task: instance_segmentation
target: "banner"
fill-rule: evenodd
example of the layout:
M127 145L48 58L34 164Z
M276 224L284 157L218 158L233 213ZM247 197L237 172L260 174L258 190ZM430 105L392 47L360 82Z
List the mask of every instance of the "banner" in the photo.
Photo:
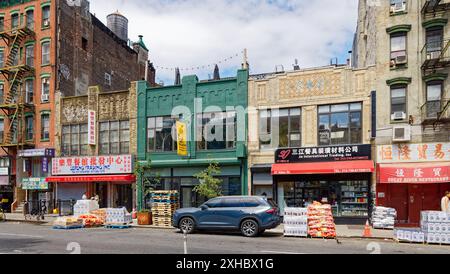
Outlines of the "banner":
M404 166L400 165L381 165L378 171L379 183L386 184L396 183L398 184L411 183L415 184L438 183L445 183L450 182L450 164L446 165L419 165L415 164L413 165Z
M89 110L88 113L88 144L91 145L95 145L96 143L96 112L91 110Z
M186 123L177 121L176 123L177 135L177 147L178 147L177 151L179 156L188 156L187 136L187 127Z
M24 178L22 181L22 189L25 190L48 190L48 184L45 179L46 178Z
M450 143L424 143L420 144L407 144L387 145L377 146L377 163L387 163L410 162L441 162L450 161Z
M107 156L77 157L55 158L52 159L52 175L56 176L63 175L92 175L115 174L129 174L133 172L133 159L131 155L120 155L116 156Z

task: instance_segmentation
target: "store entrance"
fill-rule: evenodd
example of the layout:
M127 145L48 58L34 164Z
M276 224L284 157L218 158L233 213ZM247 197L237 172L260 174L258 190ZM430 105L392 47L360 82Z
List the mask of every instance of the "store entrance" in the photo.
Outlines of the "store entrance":
M100 182L102 183L96 183L95 186L93 196L98 195L99 199L99 207L102 208L107 208L108 206L108 183L104 182Z
M133 192L132 188L132 184L117 184L115 185L114 186L114 194L113 207L118 208L125 207L130 213L132 210L132 206L133 208L132 201L132 196Z
M184 208L198 207L206 201L207 200L203 198L194 191L194 186L181 186L181 190L180 203L181 207Z

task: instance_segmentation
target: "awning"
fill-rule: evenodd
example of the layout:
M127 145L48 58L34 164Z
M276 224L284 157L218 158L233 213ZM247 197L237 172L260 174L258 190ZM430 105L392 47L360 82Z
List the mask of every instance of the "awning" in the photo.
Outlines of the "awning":
M359 173L370 173L374 172L374 165L373 161L369 160L365 160L363 161L342 161L330 162L308 163L284 164L274 164L272 167L272 175L278 175L311 174L326 174Z
M450 182L450 162L443 162L439 163L417 163L395 164L379 164L377 168L378 170L377 175L379 184L401 184L407 183L416 184L439 183L446 183Z
M134 175L129 174L127 175L106 175L84 176L55 176L46 178L46 182L61 183L73 183L96 182L135 182L136 178Z

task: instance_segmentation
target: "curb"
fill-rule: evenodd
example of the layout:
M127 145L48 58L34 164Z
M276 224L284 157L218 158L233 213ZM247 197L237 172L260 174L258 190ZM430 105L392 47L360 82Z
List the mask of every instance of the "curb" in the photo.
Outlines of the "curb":
M5 222L13 222L22 223L37 224L44 225L42 224L47 224L50 222L44 221L27 220L18 220L10 219L6 219Z

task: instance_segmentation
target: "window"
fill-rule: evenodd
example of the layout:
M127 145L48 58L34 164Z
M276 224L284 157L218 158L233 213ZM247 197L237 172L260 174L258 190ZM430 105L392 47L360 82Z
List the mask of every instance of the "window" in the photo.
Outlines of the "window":
M5 66L4 59L4 49L0 49L0 68L3 68Z
M3 104L4 100L4 83L0 83L0 104Z
M46 41L48 42L44 42L41 44L42 48L42 65L49 65L50 63L50 42Z
M26 13L26 25L28 29L33 30L34 30L34 10L28 10Z
M41 117L41 140L49 140L50 138L50 114L42 114Z
M319 145L323 146L341 144L358 144L362 142L362 103L353 103L351 104L327 105L323 106L319 106L319 127L318 131Z
M107 86L111 86L112 81L111 76L109 73L105 73L105 85Z
M441 106L442 86L442 82L440 81L435 81L427 84L427 103L426 101L427 109L427 118L437 118L438 114L441 110Z
M29 79L25 81L25 86L26 102L27 104L31 104L33 103L34 85L34 81L33 79Z
M49 102L50 88L50 78L46 77L45 77L40 81L42 81L41 94L41 102L43 103L47 103Z
M176 140L171 137L176 135L175 133L176 129L175 125L177 121L169 116L165 117L152 117L148 118L147 127L147 143L149 152L155 152L176 151L177 149Z
M407 110L407 106L406 101L407 103L406 94L406 86L394 86L392 87L391 88L391 116L395 116L394 119L395 120L397 119L402 120L406 119ZM396 115L404 116L401 118L397 118L400 117Z
M301 146L301 108L290 108L292 109L270 110L266 110L260 111L260 122L259 126L260 146L263 149L276 148L297 147ZM278 134L276 133L278 128Z
M17 29L19 26L19 14L17 13L12 15L11 16L11 25L12 29Z
M443 28L441 27L437 27L433 28L427 29L426 34L426 43L427 59L438 59L441 53L443 41Z
M26 60L25 61L27 66L32 67L34 67L34 45L30 45L25 47L25 56Z
M99 136L100 142L99 147L100 153L104 155L111 154L128 154L129 152L130 135L129 128L129 121L114 121L110 122L100 122L100 131Z
M394 67L400 65L405 65L407 62L407 36L406 32L402 32L400 33L392 34L391 37L391 57L390 55L391 61L391 67Z
M404 12L406 11L407 3L406 5L407 1L405 0L390 0L391 7L390 12L392 14L398 13L400 12Z
M88 40L86 38L82 37L82 49L86 51L87 49Z
M42 7L42 28L46 28L50 27L50 6L46 6Z
M34 117L32 116L27 116L25 119L26 128L25 137L27 141L32 140L33 140L34 136L34 125L33 127L34 121Z
M237 123L236 112L231 111L229 112L217 112L198 114L197 117L197 148L201 150L235 149L236 145L236 125Z
M242 199L238 198L224 198L226 199L222 199L222 206L220 207L229 208L236 208L243 207L244 204L243 203Z
M0 143L2 143L3 145L4 139L4 120L2 119L0 119Z
M62 127L62 152L63 156L84 156L88 155L88 124L82 124L78 125L67 125Z
M3 16L1 17L0 18L0 31L3 32L4 30L4 25L5 21Z

